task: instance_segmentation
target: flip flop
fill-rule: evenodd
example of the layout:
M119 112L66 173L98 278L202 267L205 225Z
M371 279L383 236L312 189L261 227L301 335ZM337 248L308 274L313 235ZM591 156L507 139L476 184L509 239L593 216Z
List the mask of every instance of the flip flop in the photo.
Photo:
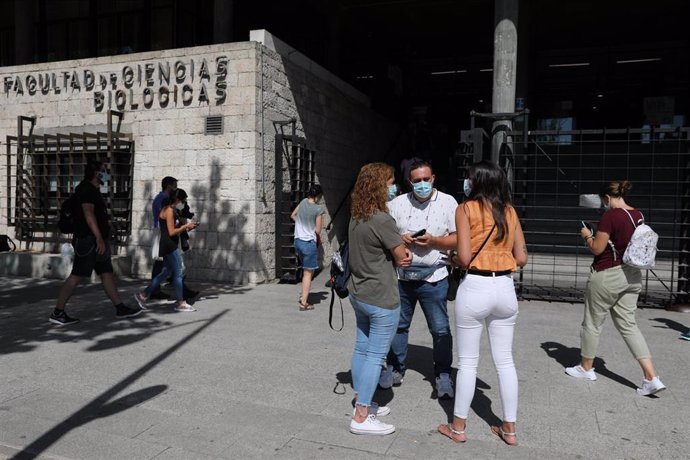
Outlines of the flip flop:
M300 300L299 305L299 310L302 311L313 310L314 308L314 306L310 304L303 304Z
M515 432L509 433L511 432L505 432L502 427L498 426L492 426L491 429L492 433L496 435L504 441L507 445L512 446L518 446L517 439L513 442L509 442L506 438L506 436L511 436L516 438L516 433Z
M453 441L457 443L462 443L466 442L466 438L461 440L456 438L455 436L465 436L465 430L458 431L452 428L452 424L448 423L449 424L443 424L438 426L437 431L441 434L447 437ZM448 431L444 431L444 429L448 428Z

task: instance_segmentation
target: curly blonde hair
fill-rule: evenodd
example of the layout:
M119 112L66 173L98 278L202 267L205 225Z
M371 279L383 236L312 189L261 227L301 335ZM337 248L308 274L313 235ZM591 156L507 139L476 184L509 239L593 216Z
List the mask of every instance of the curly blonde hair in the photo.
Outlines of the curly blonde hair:
M378 162L364 165L359 172L353 192L351 196L352 201L351 208L351 218L358 220L366 220L373 216L376 211L387 212L387 181L394 176L394 171L393 167L384 163Z

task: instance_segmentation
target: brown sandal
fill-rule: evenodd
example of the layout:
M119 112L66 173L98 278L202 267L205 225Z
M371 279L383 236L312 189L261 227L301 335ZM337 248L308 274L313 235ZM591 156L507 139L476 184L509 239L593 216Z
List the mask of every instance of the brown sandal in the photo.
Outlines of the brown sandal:
M493 433L502 439L507 445L512 446L516 446L518 445L515 432L509 433L511 432L505 432L501 426L492 426L491 429L492 433ZM509 442L506 438L506 436L511 436L515 438L514 442Z
M465 430L458 431L454 429L451 423L446 424L438 425L437 431L441 434L447 437L453 441L457 443L462 443L466 442ZM464 439L459 439L454 436L462 436ZM445 431L446 428L449 431Z

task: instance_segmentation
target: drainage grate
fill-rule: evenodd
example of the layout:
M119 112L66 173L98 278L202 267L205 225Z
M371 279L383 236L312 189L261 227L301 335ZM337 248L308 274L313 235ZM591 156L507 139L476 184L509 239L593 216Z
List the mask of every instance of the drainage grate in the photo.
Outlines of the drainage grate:
M205 135L218 135L223 133L223 115L216 115L214 116L207 116L205 119Z

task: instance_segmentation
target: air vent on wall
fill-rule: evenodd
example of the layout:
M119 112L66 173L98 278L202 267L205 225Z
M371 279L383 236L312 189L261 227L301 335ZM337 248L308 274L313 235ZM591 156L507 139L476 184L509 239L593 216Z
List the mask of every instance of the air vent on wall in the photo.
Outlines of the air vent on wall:
M215 115L213 116L207 116L205 119L205 135L218 135L223 133L223 115Z

